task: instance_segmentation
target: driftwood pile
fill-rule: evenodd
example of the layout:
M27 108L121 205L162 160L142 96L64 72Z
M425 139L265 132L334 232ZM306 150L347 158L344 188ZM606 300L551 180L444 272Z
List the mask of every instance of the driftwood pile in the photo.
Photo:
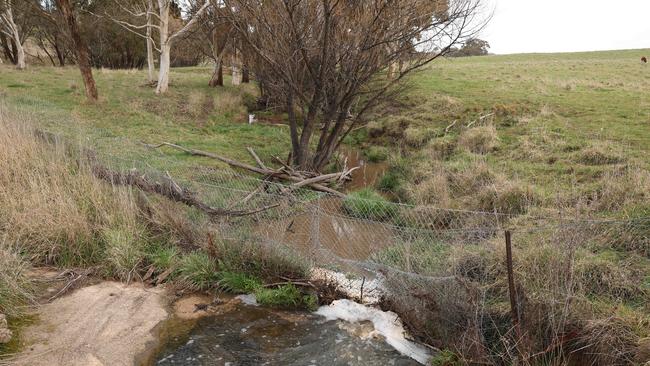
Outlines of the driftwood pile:
M351 179L351 173L359 167L350 168L344 167L343 171L335 173L325 174L296 170L277 157L273 158L282 166L278 169L273 169L266 166L252 148L246 148L256 162L257 166L247 164L209 152L189 148L166 142L156 144L143 144L148 147L155 149L163 147L170 147L187 153L194 156L199 156L211 158L226 163L232 167L242 169L262 175L265 180L280 180L294 183L288 187L293 190L303 187L307 187L314 190L329 193L341 197L345 197L344 194L328 186L329 185L339 184L347 180Z

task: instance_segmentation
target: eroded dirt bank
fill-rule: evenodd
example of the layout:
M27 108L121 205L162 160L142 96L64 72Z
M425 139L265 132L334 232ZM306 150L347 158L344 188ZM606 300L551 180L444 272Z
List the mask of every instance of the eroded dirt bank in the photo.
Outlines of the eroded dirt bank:
M157 342L156 327L169 317L169 299L163 288L147 288L138 284L126 285L115 282L104 282L82 288L42 306L38 310L38 321L24 331L25 350L11 363L16 365L53 366L94 366L133 365L137 357L141 357L144 351L151 348L146 345Z

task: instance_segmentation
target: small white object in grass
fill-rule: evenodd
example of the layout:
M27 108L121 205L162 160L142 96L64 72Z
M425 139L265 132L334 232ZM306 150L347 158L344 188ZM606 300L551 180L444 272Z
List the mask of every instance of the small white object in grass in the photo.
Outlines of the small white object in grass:
M373 324L375 331L386 339L386 342L402 354L411 358L422 364L427 364L431 357L429 351L424 347L406 339L403 325L397 314L390 311L386 312L345 299L333 301L329 306L321 306L315 313L324 317L328 320L341 320L354 323L369 321Z
M255 121L256 123L255 116L254 114L249 114L248 116L248 120L249 124L253 124Z

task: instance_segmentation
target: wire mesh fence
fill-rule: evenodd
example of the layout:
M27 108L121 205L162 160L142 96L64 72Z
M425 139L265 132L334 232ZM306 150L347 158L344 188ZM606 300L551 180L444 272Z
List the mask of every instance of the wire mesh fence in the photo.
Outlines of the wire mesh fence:
M636 253L641 258L650 258L650 218L612 219L559 214L545 217L522 217L514 215L403 204L354 196L341 197L302 188L295 189L270 177L257 177L237 172L204 158L187 158L176 153L150 149L139 143L125 138L86 136L82 130L61 137L96 152L97 161L111 171L123 173L134 172L154 182L170 180L210 207L242 212L248 214L212 218L221 238L235 242L243 238L284 251L309 263L313 267L343 274L346 279L363 279L357 293L348 294L364 301L363 282L370 281L380 282L382 305L397 312L415 335L435 345L438 340L449 339L472 360L509 360L554 352L563 347L580 348L582 343L594 341L572 336L577 312L586 309L588 297L601 296L615 302L649 303L650 289L647 272L617 268L599 257L599 249ZM506 229L513 234L512 270L514 291L510 289L504 237ZM515 335L513 316L525 330ZM515 293L516 316L512 315L511 291ZM602 358L613 354L598 349L591 347ZM617 359L630 358L624 351ZM594 334L602 334L602 330L594 329Z

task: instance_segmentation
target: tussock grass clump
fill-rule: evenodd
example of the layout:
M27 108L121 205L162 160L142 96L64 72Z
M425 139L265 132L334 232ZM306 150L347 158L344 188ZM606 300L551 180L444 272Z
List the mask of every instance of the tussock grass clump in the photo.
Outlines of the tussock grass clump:
M431 139L427 145L427 152L429 157L436 160L446 160L450 158L453 154L455 150L456 146L456 140L448 136L444 136L446 137Z
M481 211L488 212L496 212L505 214L518 215L527 212L528 208L534 204L537 200L537 196L531 187L517 182L508 182L491 187L487 187L478 193L476 200L476 208Z
M578 153L576 160L582 164L595 166L602 165L607 165L618 164L622 163L626 160L613 150L610 146L603 144L594 145L583 150Z
M183 257L180 261L178 271L178 280L186 287L197 290L206 290L214 287L217 285L219 278L218 267L214 260L210 258L207 254L200 252L193 252Z
M228 292L244 294L252 293L262 287L262 283L260 279L243 273L231 272L221 272L219 275L220 278L218 283L220 288Z
M575 348L582 349L590 365L608 365L617 366L630 365L634 364L638 338L634 333L630 326L622 319L618 317L609 317L611 318L587 320L584 326L580 336L576 343Z
M0 314L4 314L10 317L21 315L22 306L31 301L32 297L33 286L27 275L30 265L12 248L8 246L4 242L0 241Z
M464 130L459 137L458 144L467 151L478 154L486 154L495 150L499 142L497 132L494 126L488 125L490 126L482 126Z
M627 167L620 169L614 169L605 173L599 181L596 190L591 198L591 208L596 211L613 211L629 205L650 205L650 172L644 169L636 167Z
M432 131L424 128L414 127L409 127L404 130L404 140L409 146L414 147L420 147L426 143L431 137Z
M350 215L358 218L374 220L384 220L394 218L398 211L396 206L388 201L374 190L370 188L365 188L365 189L358 191L352 193L345 198L343 202L343 209Z

